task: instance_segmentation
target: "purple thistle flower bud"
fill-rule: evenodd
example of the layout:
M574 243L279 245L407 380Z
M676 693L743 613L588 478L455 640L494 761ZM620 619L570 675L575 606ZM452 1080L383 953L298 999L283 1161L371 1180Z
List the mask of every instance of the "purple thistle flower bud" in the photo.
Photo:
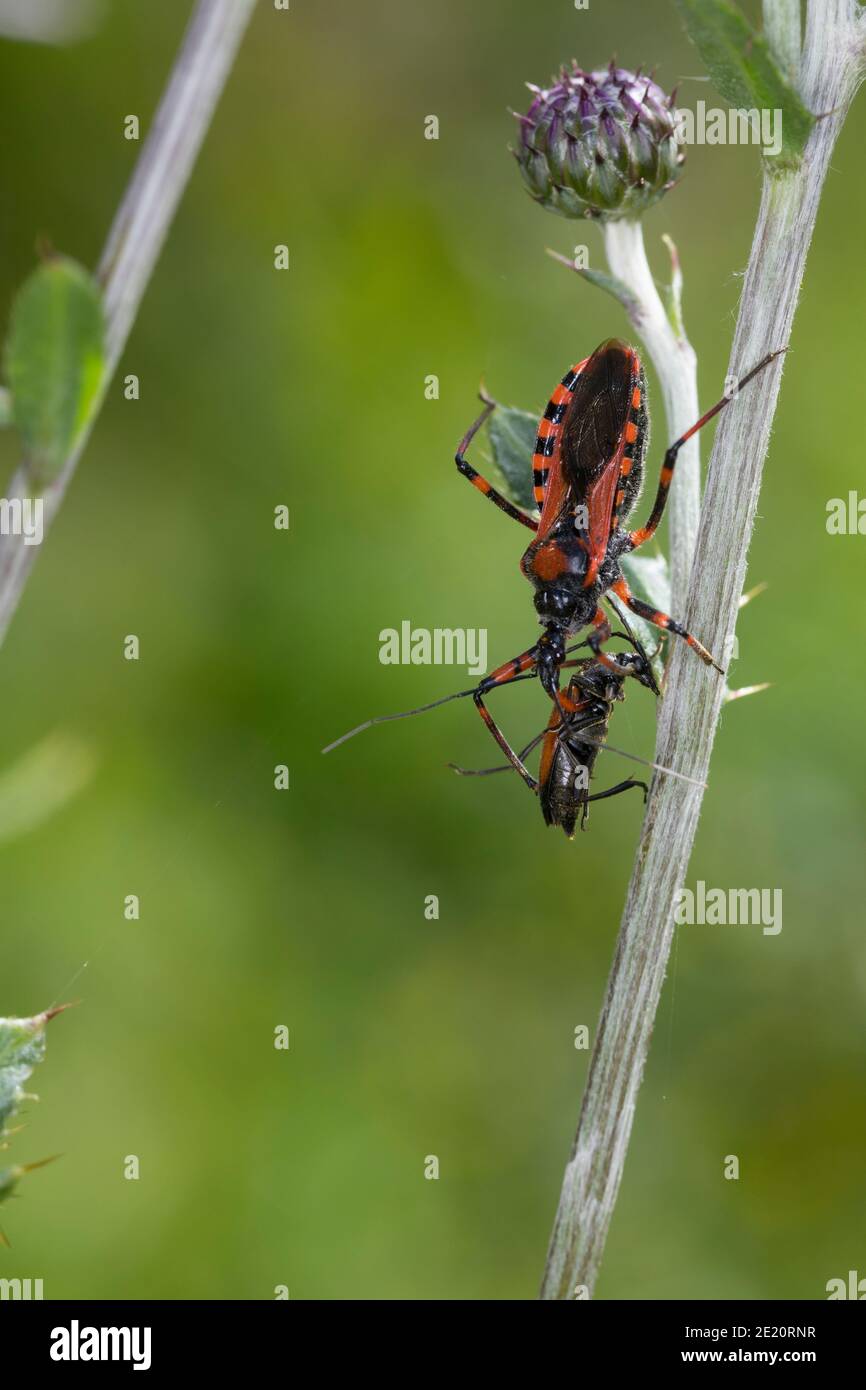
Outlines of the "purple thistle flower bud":
M685 156L675 136L676 116L673 94L669 97L652 79L611 64L607 68L586 74L574 64L543 90L528 84L533 98L527 114L519 117L520 127L517 148L513 151L532 197L546 208L572 218L615 219L638 216L678 180Z

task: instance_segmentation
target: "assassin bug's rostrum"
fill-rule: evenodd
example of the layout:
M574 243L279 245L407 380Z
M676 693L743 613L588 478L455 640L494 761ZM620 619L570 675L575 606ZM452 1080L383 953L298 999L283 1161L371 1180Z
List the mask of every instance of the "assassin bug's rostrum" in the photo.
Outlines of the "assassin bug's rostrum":
M632 594L622 570L621 559L653 537L662 519L678 455L682 446L734 398L726 394L666 450L655 501L645 526L629 531L624 524L640 493L649 426L645 375L637 350L613 338L567 372L554 391L540 421L532 466L537 518L527 514L499 492L467 461L466 452L473 438L497 406L490 398L461 442L456 453L457 469L500 510L532 531L535 537L520 560L521 570L535 588L535 608L544 631L538 642L489 674L477 686L405 713L371 719L327 747L326 752L372 724L420 713L446 701L471 695L493 738L532 791L537 790L535 780L496 724L483 698L494 688L537 676L564 720L566 715L559 683L570 650L567 640L590 626L591 634L578 646L589 645L596 661L613 674L633 675L644 684L651 684L651 670L620 663L602 649L613 633L600 601L613 594L641 618L684 639L704 662L722 671L709 652L677 621ZM780 354L772 351L737 382L741 389Z

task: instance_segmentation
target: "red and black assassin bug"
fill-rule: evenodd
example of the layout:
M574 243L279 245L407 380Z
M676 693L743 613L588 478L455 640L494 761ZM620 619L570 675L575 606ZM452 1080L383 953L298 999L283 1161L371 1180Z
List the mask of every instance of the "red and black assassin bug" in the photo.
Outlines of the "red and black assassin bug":
M546 728L519 755L522 762L538 743L542 744L538 777L534 784L545 823L550 826L560 826L570 840L579 821L581 830L586 828L589 803L612 797L633 788L642 788L646 800L648 788L645 782L629 778L600 792L590 794L589 785L598 755L605 746L614 703L623 700L627 673L640 678L649 670L649 662L640 645L636 643L636 652L619 656L620 671L615 672L598 660L587 658L574 663L579 673L572 676L566 691L560 691ZM494 768L471 770L452 764L454 770L463 776L484 776L512 770L510 762Z
M593 632L577 646L588 645L597 662L614 674L632 675L655 690L650 667L635 668L602 651L613 632L600 602L611 593L641 618L684 639L705 663L722 670L708 651L682 624L631 593L621 567L621 559L651 539L662 519L679 449L734 398L726 394L666 450L654 505L645 526L631 531L623 526L639 495L648 440L648 419L645 375L637 350L613 338L568 371L556 387L541 418L532 463L535 501L541 515L532 518L496 490L465 458L469 443L497 406L490 398L455 453L458 470L504 513L536 533L521 560L521 570L535 587L535 608L544 630L538 642L485 677L475 688L450 695L414 710L369 720L327 747L326 752L373 724L414 715L451 700L471 695L493 738L533 792L537 783L496 724L483 699L492 689L536 676L564 717L559 680L569 652L566 640L590 626ZM779 355L779 351L769 353L738 382L741 389Z

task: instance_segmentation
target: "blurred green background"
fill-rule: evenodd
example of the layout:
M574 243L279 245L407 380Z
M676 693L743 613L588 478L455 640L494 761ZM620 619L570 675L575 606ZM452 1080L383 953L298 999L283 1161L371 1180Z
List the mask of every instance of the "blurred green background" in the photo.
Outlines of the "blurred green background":
M553 218L530 203L507 149L526 80L544 82L559 62L646 64L688 104L718 101L667 0L574 7L567 1L297 2L284 14L262 0L86 456L2 650L1 768L58 727L90 742L100 762L89 786L41 828L0 848L4 928L0 1013L32 1013L61 997L83 1002L53 1023L27 1126L9 1154L21 1161L63 1153L4 1209L0 1276L43 1277L46 1297L267 1299L284 1283L293 1298L494 1299L535 1296L589 1057L572 1045L575 1026L596 1023L640 820L639 796L599 804L573 844L547 829L518 779L458 782L446 762L489 763L493 746L465 704L371 732L323 760L320 747L355 722L465 686L463 670L380 665L379 630L396 625L487 627L492 665L525 648L536 630L530 590L516 568L525 538L455 476L452 449L473 415L481 376L500 399L539 409L566 365L627 325L619 306L545 257L584 241L602 264L597 229ZM863 538L826 535L826 501L861 485L865 102L858 102L834 156L786 368L748 575L770 587L741 617L734 685L770 680L774 688L725 712L689 883L784 889L784 929L683 927L675 946L598 1295L607 1298L823 1298L826 1280L866 1266L864 992ZM66 49L0 44L0 119L4 140L0 273L2 312L34 263L37 236L93 266L140 147L122 139L124 115L150 119L185 23L187 5L117 1L90 37ZM663 232L673 235L684 261L686 318L708 404L721 386L760 187L753 148L692 148L683 181L644 221L651 261L664 274ZM615 743L651 755L652 703L636 689L615 717ZM547 717L534 684L500 695L494 707L516 739ZM649 474L658 465L666 431L657 406ZM599 786L626 775L612 756L598 765ZM123 401L124 373L140 375L141 400ZM123 920L126 894L141 895L141 921ZM140 662L122 659L125 634L140 636ZM273 247L290 245L291 270L273 270ZM723 1180L724 1155L740 1156L740 1181ZM273 530L277 504L291 507L291 531ZM274 1051L273 1028L290 1027L291 1051ZM285 762L292 788L274 791L273 766ZM140 1156L141 1180L123 1179L125 1155ZM439 142L423 139L424 116L439 115ZM423 1179L427 1154L440 1157L440 1181ZM424 399L426 374L440 376L440 400ZM439 895L440 920L425 920L425 895ZM1 441L5 477L16 460L10 437Z

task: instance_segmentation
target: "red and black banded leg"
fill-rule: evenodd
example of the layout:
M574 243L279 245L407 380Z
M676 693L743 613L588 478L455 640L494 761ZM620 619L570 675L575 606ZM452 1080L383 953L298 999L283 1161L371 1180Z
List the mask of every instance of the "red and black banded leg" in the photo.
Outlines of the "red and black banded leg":
M651 670L647 662L648 678L644 678L633 667L620 664L614 656L609 655L602 650L603 644L612 638L612 630L609 620L601 608L598 608L592 622L594 630L587 640L587 644L593 652L596 659L607 669L621 676L632 676L651 688L656 689Z
M465 458L465 453L475 435L495 409L496 403L482 394L481 399L485 401L485 408L470 428L459 445L455 458L458 471L483 495L507 515L534 532L538 530L538 522L524 513L499 493Z
M520 775L528 787L535 793L538 789L538 783L525 766L521 758L512 748L498 727L484 702L483 696L492 689L505 685L526 677L535 665L536 648L532 648L498 668L483 680L474 693L473 698L480 715L494 739L513 767Z
M710 652L679 622L636 597L629 588L625 579L621 579L612 586L612 590L621 598L631 611L651 624L680 637L697 653L705 664L711 665L723 675L725 671L715 660Z
M719 401L667 449L663 462L657 494L650 517L644 526L630 533L631 549L637 549L653 536L663 516L679 449L735 398L727 395ZM744 387L786 349L781 349L768 354L738 382L738 391Z

